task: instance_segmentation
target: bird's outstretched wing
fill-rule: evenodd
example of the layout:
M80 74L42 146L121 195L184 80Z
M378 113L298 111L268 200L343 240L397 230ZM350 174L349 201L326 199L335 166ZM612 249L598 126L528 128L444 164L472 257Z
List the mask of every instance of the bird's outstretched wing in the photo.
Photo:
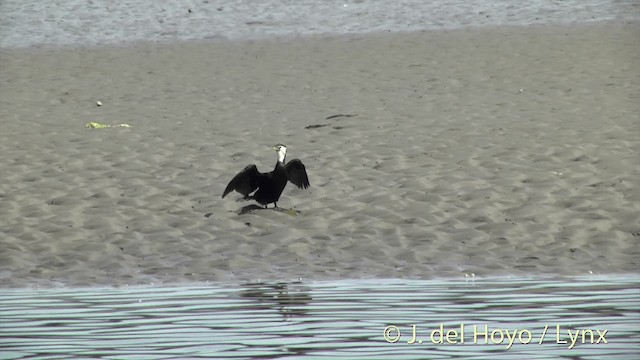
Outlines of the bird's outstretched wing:
M234 190L246 197L258 188L259 179L262 174L258 172L256 165L252 164L247 166L234 177L229 183L223 193L222 198L223 198L229 193Z
M304 164L298 159L293 159L286 164L286 168L288 180L294 184L299 188L308 188L310 185Z

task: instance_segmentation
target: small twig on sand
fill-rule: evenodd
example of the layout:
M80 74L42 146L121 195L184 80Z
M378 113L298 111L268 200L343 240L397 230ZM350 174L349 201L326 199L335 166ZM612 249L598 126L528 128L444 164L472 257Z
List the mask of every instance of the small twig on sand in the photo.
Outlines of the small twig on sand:
M327 120L340 117L353 117L359 115L357 114L334 114L336 115L332 115L326 118Z

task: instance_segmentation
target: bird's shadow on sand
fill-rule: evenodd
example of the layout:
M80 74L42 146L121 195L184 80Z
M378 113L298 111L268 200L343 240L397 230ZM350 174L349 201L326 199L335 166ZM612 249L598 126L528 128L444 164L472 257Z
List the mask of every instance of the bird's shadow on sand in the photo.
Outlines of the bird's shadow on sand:
M238 209L238 214L241 215L254 212L255 211L263 210L266 211L275 211L284 213L291 216L297 216L301 212L293 209L277 208L272 207L268 208L264 208L264 207L253 204L242 207L239 211Z

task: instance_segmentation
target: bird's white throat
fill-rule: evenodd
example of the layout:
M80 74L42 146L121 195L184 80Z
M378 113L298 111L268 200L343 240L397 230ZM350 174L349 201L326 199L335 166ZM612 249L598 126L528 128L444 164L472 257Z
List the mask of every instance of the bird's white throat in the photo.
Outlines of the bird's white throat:
M278 157L278 161L284 163L286 155L286 150L287 150L285 146L280 146L277 150Z

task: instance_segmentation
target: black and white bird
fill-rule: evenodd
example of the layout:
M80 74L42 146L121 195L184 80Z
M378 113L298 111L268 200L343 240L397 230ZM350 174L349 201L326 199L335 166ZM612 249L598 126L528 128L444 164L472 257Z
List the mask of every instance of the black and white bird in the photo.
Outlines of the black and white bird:
M276 144L273 148L277 153L278 159L273 171L265 173L260 173L255 164L248 165L231 180L224 191L222 198L234 190L243 195L245 200L255 200L267 209L267 204L274 203L274 207L277 208L277 202L281 195L288 181L291 182L299 188L308 188L310 185L304 164L298 159L293 159L284 165L287 149L286 145L280 144ZM250 194L255 191L253 195Z

